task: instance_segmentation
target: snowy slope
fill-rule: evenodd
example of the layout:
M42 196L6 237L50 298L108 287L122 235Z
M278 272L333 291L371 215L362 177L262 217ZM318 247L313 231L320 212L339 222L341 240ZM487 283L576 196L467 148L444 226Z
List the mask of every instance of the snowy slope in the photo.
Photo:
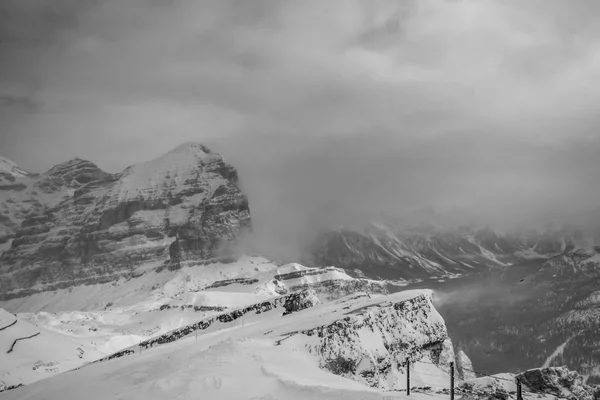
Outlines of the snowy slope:
M118 183L111 188L111 195L117 196L119 201L133 200L140 196L145 196L163 191L167 188L175 187L179 190L188 190L195 182L194 178L202 171L197 167L219 161L223 158L218 154L210 152L208 148L198 143L189 142L181 145L156 159L129 167L122 173ZM213 182L218 186L221 182Z
M2 356L0 364L0 390L5 387L21 384L27 384L74 368L86 361L96 359L107 353L101 351L88 340L82 340L74 336L64 335L32 324L0 309L0 328L5 328L0 331L0 345Z
M447 365L453 359L434 345L444 336L443 321L434 309L430 309L431 291L411 291L375 298L359 294L283 316L276 309L259 313L248 313L243 317L226 323L214 324L195 335L189 334L174 342L138 351L131 355L92 364L49 379L3 393L3 399L135 399L251 399L255 400L290 399L407 399L406 393L402 391L405 379L400 369L370 388L362 381L368 368L353 372L331 368L332 356L350 353L376 363L387 356L400 363L407 356L413 360L411 371L412 399L448 398L447 390L449 379ZM476 380L470 383L483 391L489 386L487 381ZM525 393L525 399L550 397ZM386 390L395 382L397 391ZM392 330L379 330L385 325ZM320 340L323 345L315 347Z
M230 307L254 303L263 299L312 287L325 299L339 298L359 289L363 291L387 294L384 283L349 277L343 270L334 268L311 268L296 264L281 265L261 257L243 256L234 262L217 262L200 264L191 262L183 264L182 268L174 271L166 270L145 273L133 279L122 278L113 282L82 286L43 292L0 302L0 307L12 312L23 313L73 311L101 311L133 307L133 311L140 312L158 309L163 303L173 307L188 306L223 306Z
M43 394L44 398L80 398L84 392L89 399L100 398L190 398L202 392L202 398L238 399L265 396L277 396L272 398L336 398L351 396L358 398L382 398L382 392L330 373L321 363L329 357L311 350L315 338L305 333L320 327L333 327L337 321L349 318L357 322L372 318L381 310L387 310L388 316L401 316L400 308L393 304L403 304L411 300L431 296L427 291L412 291L374 299L364 295L350 297L283 317L279 311L246 314L244 321L215 325L199 334L198 339L191 335L178 341L125 357L86 366L78 370L2 394L8 399L38 398ZM414 358L422 358L425 354L431 362L430 350L422 349L422 345L439 338L432 336L428 337L419 325L436 329L443 321L435 311L430 317L418 321L398 320L405 334L419 333L421 342L416 344ZM373 342L365 338L354 349L373 354L384 351L383 346L375 350ZM415 378L432 382L429 374L420 375L415 368ZM431 366L438 375L447 380L447 376L442 369ZM395 336L394 341L401 343L405 338ZM446 335L444 328L436 334ZM385 323L386 317L378 321Z
M2 399L85 399L89 400L128 399L219 399L223 400L258 399L369 399L395 398L393 395L383 397L379 391L371 390L353 382L318 369L305 354L273 347L269 341L236 339L217 341L216 333L212 339L196 344L192 339L174 344L171 348L96 365L62 375L50 380L4 393Z
M299 264L279 265L264 258L244 256L235 262L200 265L189 264L176 271L166 270L144 274L134 279L123 279L113 282L44 292L0 302L0 307L17 313L21 321L35 325L49 332L74 338L99 352L96 357L82 357L79 364L122 350L131 345L202 320L249 305L270 301L283 295L299 292L306 289L314 290L319 298L326 300L339 298L358 289L372 293L387 293L383 285L349 277L342 270L309 268ZM21 382L16 370L10 383ZM40 355L45 356L44 350L40 350Z

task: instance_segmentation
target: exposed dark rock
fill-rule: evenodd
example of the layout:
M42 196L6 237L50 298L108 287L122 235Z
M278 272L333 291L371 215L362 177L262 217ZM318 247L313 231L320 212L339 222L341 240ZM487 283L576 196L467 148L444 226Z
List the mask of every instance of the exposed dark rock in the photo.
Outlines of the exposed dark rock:
M308 289L300 292L296 293L286 296L286 300L284 304L285 311L284 315L303 310L307 308L313 307L321 303L318 298L314 290Z
M0 387L0 392L2 392L16 389L25 385L21 384L17 384L19 385L14 385L2 387Z
M323 368L328 370L334 374L338 375L355 374L356 372L356 360L344 358L343 356L339 355L333 359L327 360L323 363ZM372 374L372 371L362 371L361 373L363 377L367 377L368 375Z
M252 278L234 278L236 279L231 279L227 280L217 281L206 287L205 289L215 288L227 286L234 284L251 285L258 282L258 279Z

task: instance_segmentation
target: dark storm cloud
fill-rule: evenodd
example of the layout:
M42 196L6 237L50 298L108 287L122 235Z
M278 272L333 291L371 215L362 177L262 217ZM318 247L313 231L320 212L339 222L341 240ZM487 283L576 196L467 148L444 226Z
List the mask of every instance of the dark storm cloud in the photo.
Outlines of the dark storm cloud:
M391 213L416 205L467 208L485 220L520 220L541 208L582 207L600 201L594 178L598 168L600 79L600 2L539 0L519 2L350 0L338 1L145 1L5 0L0 7L0 84L37 107L15 107L15 103L0 103L1 128L0 152L27 169L40 171L74 156L88 158L111 172L155 156L187 140L203 141L224 154L238 167L251 201L256 224L271 242L273 235L294 240L319 226L363 221L380 212Z

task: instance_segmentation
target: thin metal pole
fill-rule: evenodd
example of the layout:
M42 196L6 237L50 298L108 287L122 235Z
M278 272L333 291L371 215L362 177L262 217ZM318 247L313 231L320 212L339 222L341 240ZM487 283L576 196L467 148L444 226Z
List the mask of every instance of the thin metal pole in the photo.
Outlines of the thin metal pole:
M410 396L410 360L407 360L407 396Z
M450 400L454 400L454 362L450 362Z

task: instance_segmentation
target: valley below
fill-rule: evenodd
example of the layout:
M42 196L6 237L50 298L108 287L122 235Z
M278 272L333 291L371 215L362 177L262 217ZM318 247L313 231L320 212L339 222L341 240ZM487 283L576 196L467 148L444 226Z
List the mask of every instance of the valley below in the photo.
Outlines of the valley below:
M516 373L540 366L564 366L581 372L591 384L600 382L600 304L597 299L600 280L600 270L594 269L586 272L569 270L552 266L544 260L534 260L496 270L480 272L453 279L428 279L421 282L409 284L406 288L431 288L434 292L434 303L446 321L449 333L456 345L470 356L476 371L491 374L508 371Z

